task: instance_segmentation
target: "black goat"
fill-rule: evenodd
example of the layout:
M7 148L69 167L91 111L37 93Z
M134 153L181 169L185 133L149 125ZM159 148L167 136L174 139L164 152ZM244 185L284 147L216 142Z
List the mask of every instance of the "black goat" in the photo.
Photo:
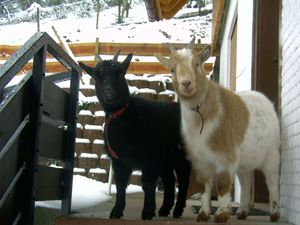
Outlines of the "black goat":
M184 151L181 149L180 124L180 107L178 103L159 102L147 100L139 97L130 96L129 90L125 76L133 55L130 53L122 63L117 62L119 51L112 60L104 60L103 62L99 56L99 61L95 67L90 67L82 63L80 65L96 82L96 94L106 114L105 133L105 146L111 158L117 190L116 200L115 205L110 214L110 218L118 218L122 217L125 206L126 188L133 169L140 169L142 172L142 186L144 193L144 207L142 213L142 219L149 220L155 216L155 193L158 177L160 176L164 185L164 197L163 204L159 211L159 216L168 216L174 204L175 194L175 178L174 171L176 172L179 190L176 205L173 211L173 217L180 217L185 206L190 172L191 168L190 163L186 160Z

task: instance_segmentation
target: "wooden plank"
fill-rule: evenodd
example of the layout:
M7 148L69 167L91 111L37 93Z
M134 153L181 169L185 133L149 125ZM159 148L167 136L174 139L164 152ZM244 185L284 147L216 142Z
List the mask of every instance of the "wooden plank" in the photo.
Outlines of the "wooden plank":
M42 166L38 167L37 178L36 201L51 200L59 200L64 198L64 194L63 188L64 190L63 173L66 172L62 169L50 167L40 167Z
M170 52L164 43L119 43L101 42L99 45L99 52L103 55L113 55L119 50L121 50L121 55L126 55L132 52L134 56L154 56L154 54L159 54L165 56L169 56ZM169 73L160 63L155 61L151 62L147 61L140 61L138 62L132 62L129 68L128 73L144 74L160 74ZM72 43L68 45L76 57L93 56L95 51L95 43ZM64 72L68 69L56 61L47 61L46 70L47 73L54 72ZM2 45L0 48L6 54L0 55L0 59L6 59L14 53L20 46L16 46ZM22 69L21 73L32 70L32 62L28 62ZM174 47L180 49L185 47L187 45L184 43L171 43ZM93 60L79 60L85 62L92 66ZM213 70L212 69L212 64L205 64L209 71ZM201 44L197 46L197 49L201 49L202 45ZM47 55L47 58L51 58L51 55Z
M68 104L69 94L50 81L46 79L44 80L43 95L43 111L52 118L53 118L67 122L68 108L69 102Z
M9 224L9 225L13 224L13 220L14 221L24 205L23 195L24 185L24 173L21 173L24 171L25 165L24 161L25 159L24 149L19 147L21 146L20 142L21 138L20 136L11 147L0 163L0 175L1 179L0 186L0 224L3 225ZM19 177L15 178L18 173L19 173Z
M9 149L9 151L8 151L0 162L0 175L1 179L0 186L0 199L2 198L8 187L14 178L18 171L20 167L19 163L23 160L19 159L25 156L20 157L18 138L14 143Z
M57 127L50 124L46 122L42 122L41 126L40 143L40 149L39 156L49 158L63 160L63 153L66 149L65 142L64 138L66 137L66 130Z
M72 70L72 73L70 87L70 98L68 108L69 106L68 117L68 123L66 139L66 147L64 153L64 157L66 165L66 170L63 177L65 188L65 197L62 202L62 212L65 214L69 214L71 211L72 189L73 181L74 158L75 146L76 131L77 125L76 126L77 111L78 102L79 82L79 75L78 71Z
M121 50L121 55L126 55L132 52L136 56L154 56L155 53L165 56L169 56L170 52L164 43L119 43L103 42L99 42L99 51L101 55L113 55L119 50ZM69 46L73 53L75 57L88 56L93 56L95 52L95 43L70 43ZM0 59L7 59L17 51L21 46L11 45L0 45L0 52L3 52L0 55ZM175 47L180 49L185 47L187 45L184 43L170 43ZM200 44L199 49L202 47ZM47 57L51 57L48 54Z
M28 113L29 110L28 103L29 86L30 86L29 82L25 82L27 83L23 84L15 88L20 90L11 95L1 107L0 110L0 150L1 151L3 147L24 119Z
M131 62L129 67L127 73L140 74L168 74L170 73L161 63L157 62ZM63 66L58 62L48 62L46 66L46 71L48 72L52 72L56 73L61 72L65 72L67 71L65 67ZM213 67L213 63L205 63L205 68L207 71L211 71ZM96 63L92 60L80 60L80 62L84 62L88 65L92 66ZM23 69L25 69L22 71L27 71L31 70L32 66L32 63L28 63Z
M9 225L14 224L14 222L20 213L22 209L24 203L22 193L23 195L22 189L24 186L22 182L22 178L21 178L14 187L9 194L7 198L2 207L0 207L0 224L3 225ZM1 176L1 180L0 184L2 182L2 178Z
M168 19L172 18L187 2L187 0L161 0L161 7L163 18Z
M218 41L220 33L222 21L224 16L225 4L225 0L214 0L213 3L213 9L212 28L212 44L213 54L215 55L219 54L219 50Z

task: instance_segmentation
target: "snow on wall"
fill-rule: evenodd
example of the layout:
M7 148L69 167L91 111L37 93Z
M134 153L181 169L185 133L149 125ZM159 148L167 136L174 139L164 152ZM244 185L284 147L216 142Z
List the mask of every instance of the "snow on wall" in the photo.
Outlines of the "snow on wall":
M300 1L292 0L282 0L282 28L281 32L282 58L282 91L281 96L282 100L281 104L282 116L282 132L281 175L280 187L281 203L281 208L282 217L295 224L300 224L300 47L300 41L299 37L300 29L300 15L299 11L300 5Z

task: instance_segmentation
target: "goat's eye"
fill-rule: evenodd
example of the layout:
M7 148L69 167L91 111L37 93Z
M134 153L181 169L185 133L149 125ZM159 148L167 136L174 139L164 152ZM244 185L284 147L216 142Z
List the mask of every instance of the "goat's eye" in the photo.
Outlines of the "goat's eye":
M171 69L171 71L170 69L171 73L175 73L175 69Z

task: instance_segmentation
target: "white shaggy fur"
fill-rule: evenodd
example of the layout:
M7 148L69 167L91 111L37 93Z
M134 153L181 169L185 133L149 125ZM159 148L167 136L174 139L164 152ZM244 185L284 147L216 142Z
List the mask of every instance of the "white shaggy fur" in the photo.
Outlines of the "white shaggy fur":
M226 222L229 216L231 197L230 192L234 176L238 175L241 186L241 202L237 214L239 220L247 217L250 205L250 184L251 172L255 169L260 169L265 175L270 197L270 217L272 221L276 221L280 218L279 205L279 164L280 156L279 152L280 140L279 122L272 103L262 94L254 91L241 92L236 94L207 79L201 66L210 54L210 47L207 47L199 53L189 49L179 50L171 49L171 55L169 59L157 55L159 61L172 71L175 88L180 100L182 117L182 134L186 143L188 157L197 173L198 181L204 183L205 189L202 199L202 205L198 217L198 221L205 221L209 218L210 208L211 189L214 181L216 182L219 201L219 207L215 215L215 222ZM241 140L233 138L239 134L236 129L240 129L243 133ZM212 142L212 137L221 132L219 139ZM192 110L198 105L198 111ZM231 113L235 112L234 116L227 116ZM218 149L211 147L216 145ZM238 113L241 108L241 114Z

